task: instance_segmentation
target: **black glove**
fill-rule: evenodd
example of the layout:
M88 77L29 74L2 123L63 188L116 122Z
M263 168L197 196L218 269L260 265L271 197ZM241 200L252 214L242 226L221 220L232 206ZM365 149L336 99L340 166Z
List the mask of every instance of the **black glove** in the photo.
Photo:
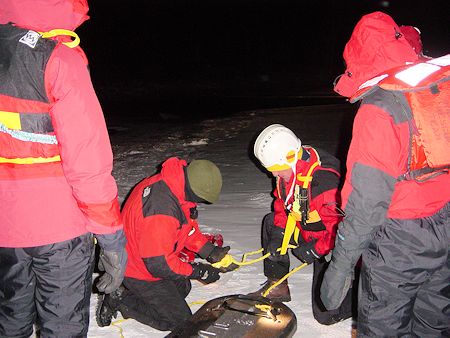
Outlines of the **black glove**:
M206 284L209 284L214 282L220 279L220 275L219 274L220 270L216 268L215 269L212 265L200 263L195 263L193 264L192 265L193 269L192 273L189 277L189 278L194 279L196 279Z
M105 271L105 273L101 276L96 284L98 291L108 294L116 290L121 284L123 280L126 266L127 258L127 254L124 248L121 252L110 251L106 251L102 249L100 253L98 267L100 271Z
M98 266L99 270L106 271L99 279L96 285L98 290L107 294L112 292L120 286L123 280L127 261L127 254L125 250L126 239L123 230L119 230L115 233L111 234L96 235L97 240L101 248Z
M318 259L322 256L316 252L314 247L316 241L307 242L305 241L300 241L299 243L299 247L292 249L292 254L296 257L301 261L305 263L310 264L316 259Z
M219 262L224 258L230 249L230 246L221 247L215 246L214 247L214 248L206 259L211 264Z

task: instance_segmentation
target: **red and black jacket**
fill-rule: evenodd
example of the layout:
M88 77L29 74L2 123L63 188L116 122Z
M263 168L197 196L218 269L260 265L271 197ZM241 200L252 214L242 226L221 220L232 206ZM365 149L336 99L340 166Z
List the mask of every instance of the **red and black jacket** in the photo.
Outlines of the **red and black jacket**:
M214 247L201 232L196 219L196 203L185 200L185 175L184 168L187 162L172 157L163 163L161 172L142 181L135 187L125 204L122 213L124 221L124 228L127 239L127 245L128 261L125 276L142 280L153 281L164 279L174 279L189 276L192 272L192 266L179 258L180 251L185 248L197 253L205 259Z
M342 189L342 205L346 215L339 227L338 237L333 257L342 273L351 271L361 255L367 248L375 233L391 219L404 220L422 218L432 216L450 200L450 174L440 175L422 182L414 180L404 180L398 179L409 171L412 137L411 126L415 124L413 120L415 105L408 102L408 92L395 85L400 79L395 71L398 67L413 68L417 62L417 56L404 38L397 35L398 27L392 19L383 13L376 12L363 17L355 28L344 52L344 57L348 68L353 76L343 76L334 89L345 96L350 97L352 102L362 99L354 120L351 143L348 151L346 179ZM430 91L421 103L433 107L439 99L436 94L445 95L444 87L437 86L438 92ZM376 85L384 80L394 79L391 88ZM373 60L378 66L378 73L374 73L374 69L365 66ZM362 56L368 59L362 63ZM445 113L449 108L441 108ZM395 76L388 77L393 71ZM441 83L448 88L449 84ZM418 83L419 88L424 83ZM364 39L369 38L371 43ZM345 88L345 93L340 91Z

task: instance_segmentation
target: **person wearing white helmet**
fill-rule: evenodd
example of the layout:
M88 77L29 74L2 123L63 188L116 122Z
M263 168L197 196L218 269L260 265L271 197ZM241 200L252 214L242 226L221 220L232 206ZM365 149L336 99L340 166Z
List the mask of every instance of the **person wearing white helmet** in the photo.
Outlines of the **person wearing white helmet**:
M312 305L314 317L322 324L329 325L352 316L351 291L340 308L328 312L320 301L319 289L321 280L328 263L324 258L333 248L337 225L342 218L339 206L340 200L338 188L340 180L339 161L328 153L302 144L301 140L288 128L279 124L274 124L265 128L256 139L254 146L254 154L264 168L276 178L276 186L273 192L274 198L273 211L265 216L262 222L262 245L265 253L270 252L269 258L264 261L264 272L267 280L261 288L249 295L258 296L263 294L290 270L290 260L287 248L288 243L297 247L290 252L302 262L315 265L312 287ZM287 280L274 288L265 296L271 300L286 302L292 300Z

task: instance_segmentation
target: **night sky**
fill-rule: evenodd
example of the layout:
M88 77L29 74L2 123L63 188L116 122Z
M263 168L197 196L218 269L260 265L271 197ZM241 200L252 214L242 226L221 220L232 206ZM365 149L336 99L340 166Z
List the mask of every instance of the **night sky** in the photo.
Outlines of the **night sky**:
M398 24L413 25L420 28L426 55L439 56L450 52L450 26L448 16L450 9L448 0L413 1L403 0L382 1L374 0L309 0L188 0L184 1L156 0L130 0L124 1L90 0L90 13L91 18L77 30L90 62L92 78L100 99L107 111L122 110L129 106L136 110L154 111L161 110L181 114L183 110L210 111L216 109L230 111L273 104L262 98L291 97L317 91L331 91L334 78L344 71L342 51L355 25L362 15L379 10L391 15ZM280 105L293 103L280 99Z

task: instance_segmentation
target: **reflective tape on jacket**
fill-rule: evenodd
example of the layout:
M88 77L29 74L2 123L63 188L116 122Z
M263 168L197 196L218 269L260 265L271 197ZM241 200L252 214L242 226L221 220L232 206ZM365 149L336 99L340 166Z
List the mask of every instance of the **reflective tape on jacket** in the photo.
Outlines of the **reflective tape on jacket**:
M46 133L53 132L53 128L50 117L48 113L20 113L0 111L0 145L2 144L0 151L0 163L5 163L26 164L56 162L60 161L59 150L57 146L58 142L55 135Z

